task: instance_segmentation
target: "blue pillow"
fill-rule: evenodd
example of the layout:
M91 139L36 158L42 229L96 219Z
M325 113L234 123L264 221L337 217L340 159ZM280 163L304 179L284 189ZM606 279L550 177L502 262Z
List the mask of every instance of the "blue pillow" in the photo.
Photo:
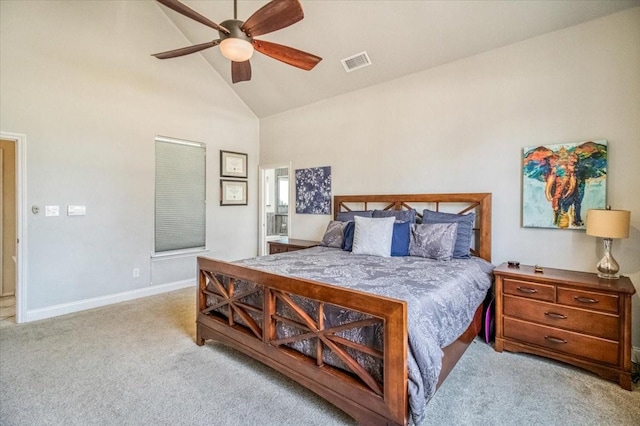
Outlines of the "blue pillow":
M348 251L352 251L353 242L355 229L355 224L352 220L346 224L344 229L342 246L342 250Z
M336 219L338 221L348 222L349 221L353 221L355 216L367 217L371 218L373 214L373 210L366 210L364 211L357 211L339 212Z
M416 223L416 213L415 209L411 209L407 210L374 210L372 218L377 218L388 217L392 216L396 218L396 220L405 222Z
M453 254L453 258L470 258L470 250L473 233L473 225L475 221L475 213L470 213L465 215L431 211L426 208L423 212L423 216L422 223L430 224L441 223L457 223L457 234Z
M392 241L391 252L391 256L409 256L409 251L411 224L410 222L394 222Z

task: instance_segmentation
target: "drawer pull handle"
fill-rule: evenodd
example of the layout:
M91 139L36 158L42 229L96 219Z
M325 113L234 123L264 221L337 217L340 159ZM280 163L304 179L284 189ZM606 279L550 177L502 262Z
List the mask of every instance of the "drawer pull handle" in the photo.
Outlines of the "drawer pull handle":
M544 315L548 316L555 319L567 319L567 316L562 314L551 312L545 312Z
M575 300L582 303L587 303L592 304L599 303L599 300L591 298L578 296L575 296L574 299Z
M547 336L544 336L545 339L550 341L551 342L561 344L566 344L567 342L566 340L558 338L551 336L545 335Z
M537 293L537 290L535 289L523 287L517 287L517 290L524 293L528 294L532 294Z

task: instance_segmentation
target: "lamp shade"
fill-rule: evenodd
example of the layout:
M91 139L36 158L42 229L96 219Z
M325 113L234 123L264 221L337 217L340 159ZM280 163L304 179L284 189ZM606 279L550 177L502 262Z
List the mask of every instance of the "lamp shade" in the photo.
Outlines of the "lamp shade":
M616 239L629 237L630 219L630 211L622 210L591 209L587 211L586 226L586 234L591 236Z

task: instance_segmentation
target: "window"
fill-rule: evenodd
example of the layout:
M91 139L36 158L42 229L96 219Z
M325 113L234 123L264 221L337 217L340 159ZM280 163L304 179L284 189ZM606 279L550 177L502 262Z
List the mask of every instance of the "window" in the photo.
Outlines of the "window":
M190 249L205 249L206 200L205 145L201 143L184 141L160 137L155 138L156 166L155 193L155 253L162 253Z

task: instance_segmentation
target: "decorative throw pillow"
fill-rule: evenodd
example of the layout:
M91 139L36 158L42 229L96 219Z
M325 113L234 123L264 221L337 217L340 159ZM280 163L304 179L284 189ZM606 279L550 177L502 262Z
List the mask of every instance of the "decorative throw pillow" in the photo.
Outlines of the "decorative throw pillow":
M328 247L340 248L342 247L344 236L343 238L344 229L347 223L338 221L330 221L325 232L320 245Z
M374 211L370 210L366 210L364 211L357 211L339 212L337 217L336 220L346 222L355 220L354 219L354 217L358 216L363 217L367 217L371 218Z
M415 223L416 221L416 209L410 209L408 210L374 210L372 217L376 218L385 217L390 217L392 216L396 218L396 220L404 222Z
M473 236L473 225L475 221L475 214L471 213L464 215L430 211L432 210L424 209L422 223L458 223L457 233L453 256L455 258L470 258L470 249Z
M453 254L458 223L450 223L426 224L416 224L412 225L409 252L411 256L416 256L440 260L450 260Z
M411 229L411 223L407 222L395 222L393 225L393 230L391 252L391 256L409 256L409 249Z
M346 222L346 226L345 226L342 246L342 250L348 251L352 251L355 227L355 223L352 221Z
M393 226L395 221L395 217L383 218L369 218L354 216L355 223L355 227L352 253L386 257L390 257L393 231Z

